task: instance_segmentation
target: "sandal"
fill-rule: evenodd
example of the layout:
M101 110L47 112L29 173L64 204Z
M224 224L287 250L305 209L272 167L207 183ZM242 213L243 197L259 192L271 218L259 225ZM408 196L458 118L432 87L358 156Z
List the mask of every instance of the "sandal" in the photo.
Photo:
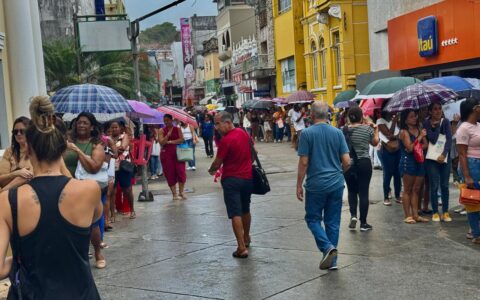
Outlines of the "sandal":
M104 259L102 260L100 260L96 261L95 266L98 269L104 269L106 266L106 260Z
M404 218L404 222L408 224L414 224L417 222L411 217L407 217L405 220Z
M174 197L173 195L172 201L181 200L181 198L176 195Z
M134 210L133 212L131 212L129 219L135 219L136 218L136 214Z
M179 195L181 200L187 200L188 198L183 194L181 194Z
M234 252L233 251L232 256L235 258L243 259L248 258L248 251L246 250L242 253L238 253L238 250Z
M103 242L100 243L100 248L103 249L108 249L109 248L108 244L107 244Z
M422 216L418 216L416 219L417 222L426 223L430 221L429 219L421 217Z

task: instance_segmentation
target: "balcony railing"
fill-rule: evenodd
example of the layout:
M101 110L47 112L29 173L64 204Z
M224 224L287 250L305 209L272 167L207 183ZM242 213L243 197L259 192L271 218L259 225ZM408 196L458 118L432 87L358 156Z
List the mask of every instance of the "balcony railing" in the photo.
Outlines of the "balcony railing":
M245 73L251 72L255 70L269 69L268 62L268 55L263 54L261 55L254 56L242 63L242 72Z

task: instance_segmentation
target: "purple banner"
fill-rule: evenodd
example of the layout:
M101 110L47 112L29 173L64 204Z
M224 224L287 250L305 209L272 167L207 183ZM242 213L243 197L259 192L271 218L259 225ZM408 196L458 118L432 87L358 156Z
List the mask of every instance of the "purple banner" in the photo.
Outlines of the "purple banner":
M194 57L192 44L191 37L191 30L190 23L188 18L180 18L180 25L182 48L183 53L184 73L185 86L184 87L184 100L191 100L190 89L191 85L195 78L195 74L193 66L193 61Z

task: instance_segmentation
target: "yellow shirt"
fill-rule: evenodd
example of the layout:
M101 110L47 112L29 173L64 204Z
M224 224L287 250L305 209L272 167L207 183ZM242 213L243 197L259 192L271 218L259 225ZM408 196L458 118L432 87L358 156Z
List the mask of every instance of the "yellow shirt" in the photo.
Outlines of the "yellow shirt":
M27 155L26 156L26 152L20 153L20 162L19 160L18 164L13 155L13 152L11 148L8 148L5 152L1 161L0 162L0 175L3 175L8 174L14 171L19 169L26 168L30 170L33 170L33 168Z

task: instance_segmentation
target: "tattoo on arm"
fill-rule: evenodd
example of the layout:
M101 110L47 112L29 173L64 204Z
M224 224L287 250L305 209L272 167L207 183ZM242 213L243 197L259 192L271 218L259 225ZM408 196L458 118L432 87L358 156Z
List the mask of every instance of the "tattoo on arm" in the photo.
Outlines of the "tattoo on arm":
M59 197L59 203L61 203L65 197L65 193L66 195L65 191L62 191Z

